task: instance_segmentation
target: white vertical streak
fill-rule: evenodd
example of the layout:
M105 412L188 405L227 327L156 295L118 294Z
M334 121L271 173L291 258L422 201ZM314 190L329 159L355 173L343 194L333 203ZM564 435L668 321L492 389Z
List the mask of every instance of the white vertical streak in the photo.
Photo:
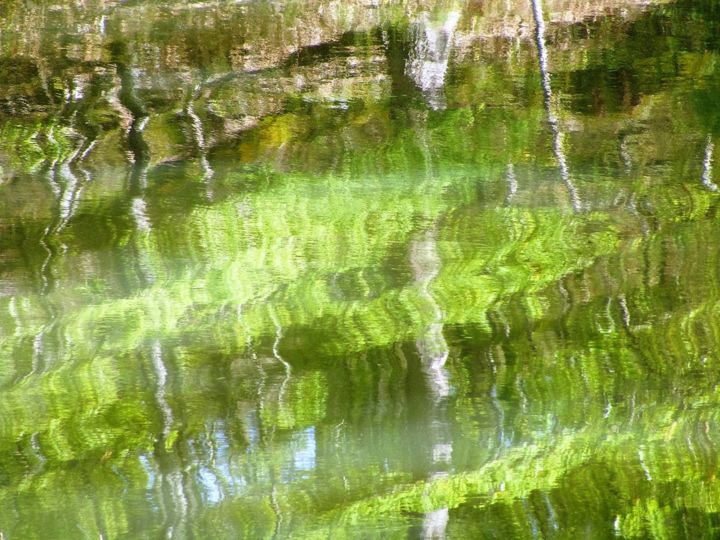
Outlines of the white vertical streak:
M214 175L214 172L207 158L207 149L201 120L195 111L194 104L195 100L199 98L202 86L199 83L194 90L187 106L186 111L191 120L193 133L200 155L200 165L203 171L203 181L207 184ZM211 196L210 187L206 186L208 190L208 196Z
M152 353L152 362L156 377L156 383L157 387L155 397L163 416L163 435L165 439L169 436L173 422L173 415L172 410L166 398L167 372L162 356L162 350L159 341L156 341L153 346Z
M541 0L530 0L532 7L536 30L535 36L539 55L539 66L541 74L545 105L549 124L553 133L553 148L560 171L561 177L568 190L573 208L576 212L580 211L582 206L577 190L570 176L562 140L562 135L560 131L557 118L553 110L552 90L548 65L548 56L545 44L545 28Z
M702 177L702 184L712 191L718 191L718 186L713 182L712 175L712 170L714 146L711 135L708 133L706 140L705 152L703 164Z
M273 308L270 308L270 314L276 329L275 338L272 347L273 357L282 364L285 370L285 376L281 385L279 393L279 399L282 403L287 384L291 376L292 370L291 366L280 354L279 349L279 345L282 338L282 327Z
M419 284L420 294L432 311L432 321L415 343L428 379L435 402L434 407L441 413L440 401L450 395L449 377L445 366L449 353L449 348L443 334L443 313L430 289L430 285L440 272L442 262L437 247L437 231L433 229L425 233L424 237L417 239L411 244L410 261L415 282ZM427 511L423 518L422 537L426 539L445 538L449 515L448 507ZM432 464L448 464L451 460L453 448L452 439L443 428L439 433L433 433ZM437 426L445 425L445 421L442 417L432 422ZM441 471L434 476L445 476Z
M514 169L514 165L512 163L508 163L507 168L508 192L506 199L506 204L510 203L510 202L514 197L517 192L518 188L518 184L515 173Z
M423 92L431 108L436 110L444 108L444 101L441 93L444 85L452 41L460 15L458 11L450 11L439 28L431 23L428 14L424 12L415 26L416 36L415 46L411 52L406 70L408 75Z
M429 289L430 285L439 272L441 263L437 250L437 243L434 231L430 231L424 238L414 241L411 247L410 260L415 280L420 286L420 295L425 299L432 310L433 319L423 335L418 339L416 344L424 367L429 377L433 393L437 399L449 396L450 390L448 376L444 368L449 352L448 346L443 335L443 312Z

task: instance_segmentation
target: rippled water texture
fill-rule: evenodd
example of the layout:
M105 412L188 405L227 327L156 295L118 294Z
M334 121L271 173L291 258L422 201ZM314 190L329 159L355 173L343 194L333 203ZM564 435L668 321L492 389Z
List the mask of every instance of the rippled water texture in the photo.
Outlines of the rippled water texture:
M720 5L714 1L554 0L520 2L460 0L224 1L4 0L0 3L0 535L1 539L472 538L717 538L720 534L720 352L720 171Z

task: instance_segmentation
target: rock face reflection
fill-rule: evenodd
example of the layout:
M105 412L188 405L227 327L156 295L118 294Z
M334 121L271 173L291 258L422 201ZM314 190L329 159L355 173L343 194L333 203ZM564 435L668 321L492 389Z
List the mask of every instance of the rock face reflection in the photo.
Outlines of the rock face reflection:
M344 538L363 530L372 536L442 538L564 537L712 537L716 529L718 424L718 256L716 140L720 131L718 37L720 18L714 3L556 0L525 2L247 2L101 1L38 3L0 2L0 537L4 538Z

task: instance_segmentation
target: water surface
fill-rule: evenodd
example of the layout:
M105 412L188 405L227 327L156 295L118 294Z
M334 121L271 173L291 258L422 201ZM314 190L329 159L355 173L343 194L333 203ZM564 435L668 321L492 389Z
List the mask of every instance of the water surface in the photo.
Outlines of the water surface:
M720 141L720 8L710 0L667 2L548 0L542 5L496 1L306 2L38 1L5 0L0 9L0 538L702 538L720 535L718 456L720 445L720 265L716 143Z

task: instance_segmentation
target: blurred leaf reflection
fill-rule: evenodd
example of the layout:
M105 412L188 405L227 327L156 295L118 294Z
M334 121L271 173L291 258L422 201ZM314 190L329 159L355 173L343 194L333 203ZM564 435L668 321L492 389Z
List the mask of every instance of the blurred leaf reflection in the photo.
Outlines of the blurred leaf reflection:
M718 529L718 378L720 363L716 142L720 12L714 2L546 1L508 7L506 2L197 2L100 0L29 3L9 0L0 5L0 439L0 537L5 538L344 538L363 534L393 538L715 537Z

